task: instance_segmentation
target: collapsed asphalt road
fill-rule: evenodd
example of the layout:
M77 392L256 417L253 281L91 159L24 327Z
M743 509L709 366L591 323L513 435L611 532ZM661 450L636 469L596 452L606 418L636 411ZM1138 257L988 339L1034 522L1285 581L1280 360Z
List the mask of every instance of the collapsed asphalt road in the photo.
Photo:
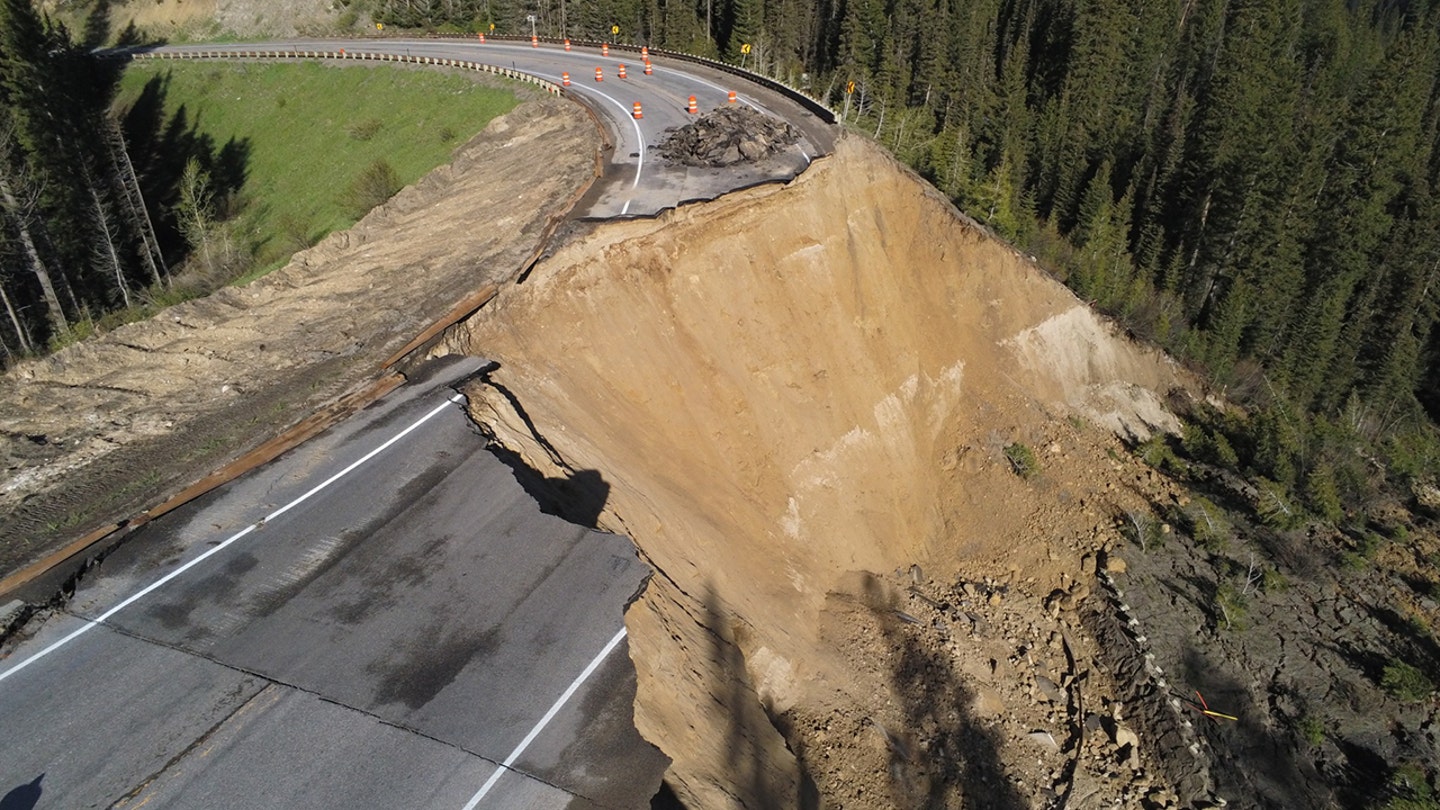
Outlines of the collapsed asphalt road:
M487 452L448 385L476 368L475 361L449 362L289 455L144 528L87 577L71 601L0 661L0 791L37 784L41 807L637 807L656 791L667 760L635 733L631 718L635 679L622 636L621 610L648 575L627 541L544 515L507 467Z

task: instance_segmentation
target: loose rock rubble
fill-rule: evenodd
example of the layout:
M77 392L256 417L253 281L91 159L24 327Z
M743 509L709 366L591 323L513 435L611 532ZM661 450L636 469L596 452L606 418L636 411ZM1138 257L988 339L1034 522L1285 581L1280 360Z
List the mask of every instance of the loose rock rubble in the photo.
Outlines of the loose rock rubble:
M659 148L661 156L672 162L690 166L713 167L731 166L743 162L755 163L796 143L800 137L798 131L788 123L769 117L750 107L732 105L707 112L692 123L669 131Z

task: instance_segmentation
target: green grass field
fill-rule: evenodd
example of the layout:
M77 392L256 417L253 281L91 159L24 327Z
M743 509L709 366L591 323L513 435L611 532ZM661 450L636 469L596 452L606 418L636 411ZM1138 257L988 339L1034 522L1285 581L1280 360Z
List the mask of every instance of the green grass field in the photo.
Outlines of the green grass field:
M239 195L245 206L236 219L237 231L254 252L254 269L245 280L282 265L292 252L354 222L356 216L346 202L347 192L361 172L381 158L393 166L401 184L410 184L449 158L454 149L518 103L512 92L478 84L468 77L431 70L396 69L392 67L333 67L316 63L272 64L202 62L136 63L126 70L117 103L122 109L136 99L148 81L168 73L169 83L165 103L167 119L183 105L187 119L219 147L232 138L248 139L250 147L246 181Z

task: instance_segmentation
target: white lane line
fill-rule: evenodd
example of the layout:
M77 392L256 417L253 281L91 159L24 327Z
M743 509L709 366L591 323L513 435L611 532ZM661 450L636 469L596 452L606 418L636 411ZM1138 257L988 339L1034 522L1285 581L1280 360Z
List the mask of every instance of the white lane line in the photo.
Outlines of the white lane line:
M627 200L620 213L621 216L624 216L628 214L628 210L633 200Z
M225 548L314 496L390 447L440 413L464 399L462 395L456 394L397 434L359 459L292 501L250 525L111 608L93 620L85 620L86 624L0 674L2 681L55 651L102 623L123 609L149 594Z
M633 117L631 108L601 90L585 85L578 86L571 84L574 91L581 93L592 93L612 103L620 112L621 117L631 121L638 144L636 169L631 188L636 188L641 178L644 163L645 141L640 125ZM511 68L544 79L558 85L562 84L563 76L515 68ZM519 49L529 55L534 55L534 49L526 49L520 46L509 46L501 45L490 50L498 50L506 48ZM484 50L489 48L478 43L466 43L476 50Z
M644 162L645 140L639 124L633 117L631 110L622 103L611 96L597 89L586 86L575 88L577 92L592 93L607 100L616 106L620 111L622 118L628 118L632 123L638 143L636 172L632 184L632 190L637 187L640 180ZM532 74L557 84L561 83L562 77L536 73Z
M626 635L626 629L622 626L599 653L595 656L518 745L461 810L473 810L514 763L580 687L593 673Z

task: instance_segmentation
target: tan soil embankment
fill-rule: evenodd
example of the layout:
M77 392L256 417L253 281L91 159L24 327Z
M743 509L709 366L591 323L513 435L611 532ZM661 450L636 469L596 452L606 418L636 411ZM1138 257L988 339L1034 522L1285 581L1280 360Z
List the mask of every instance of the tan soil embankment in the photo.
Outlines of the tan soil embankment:
M851 139L789 186L755 189L644 221L601 226L539 266L451 338L451 347L499 361L492 377L506 392L478 384L470 391L474 415L547 474L596 470L610 487L602 525L630 535L659 573L626 617L640 683L636 725L674 760L675 791L693 808L803 806L813 781L825 803L847 807L1039 806L1072 754L1026 747L1030 731L1062 722L1064 713L1034 697L1042 670L1052 681L1088 677L1089 705L1109 716L1103 666L1056 666L1064 633L1074 638L1075 653L1096 653L1073 613L1084 599L1082 556L1115 538L1110 510L1167 494L1129 460L1106 455L1114 435L1176 425L1159 398L1180 382L1178 372L1161 356L1121 338L1061 285L963 217L930 188L867 142ZM1115 800L1136 800L1150 784L1137 759L1124 780L1104 772L1114 767L1110 753L1069 780L1092 779ZM1044 473L1023 481L1009 470L1002 448L1027 442ZM955 594L969 613L968 642L951 633Z
M244 287L229 288L10 371L0 383L0 462L5 466L0 505L0 577L88 528L131 516L163 493L175 491L345 391L375 376L380 362L468 293L514 274L534 250L547 223L592 176L599 134L585 113L571 103L548 99L524 103L458 150L453 161L399 194L348 232L333 234L282 269Z

